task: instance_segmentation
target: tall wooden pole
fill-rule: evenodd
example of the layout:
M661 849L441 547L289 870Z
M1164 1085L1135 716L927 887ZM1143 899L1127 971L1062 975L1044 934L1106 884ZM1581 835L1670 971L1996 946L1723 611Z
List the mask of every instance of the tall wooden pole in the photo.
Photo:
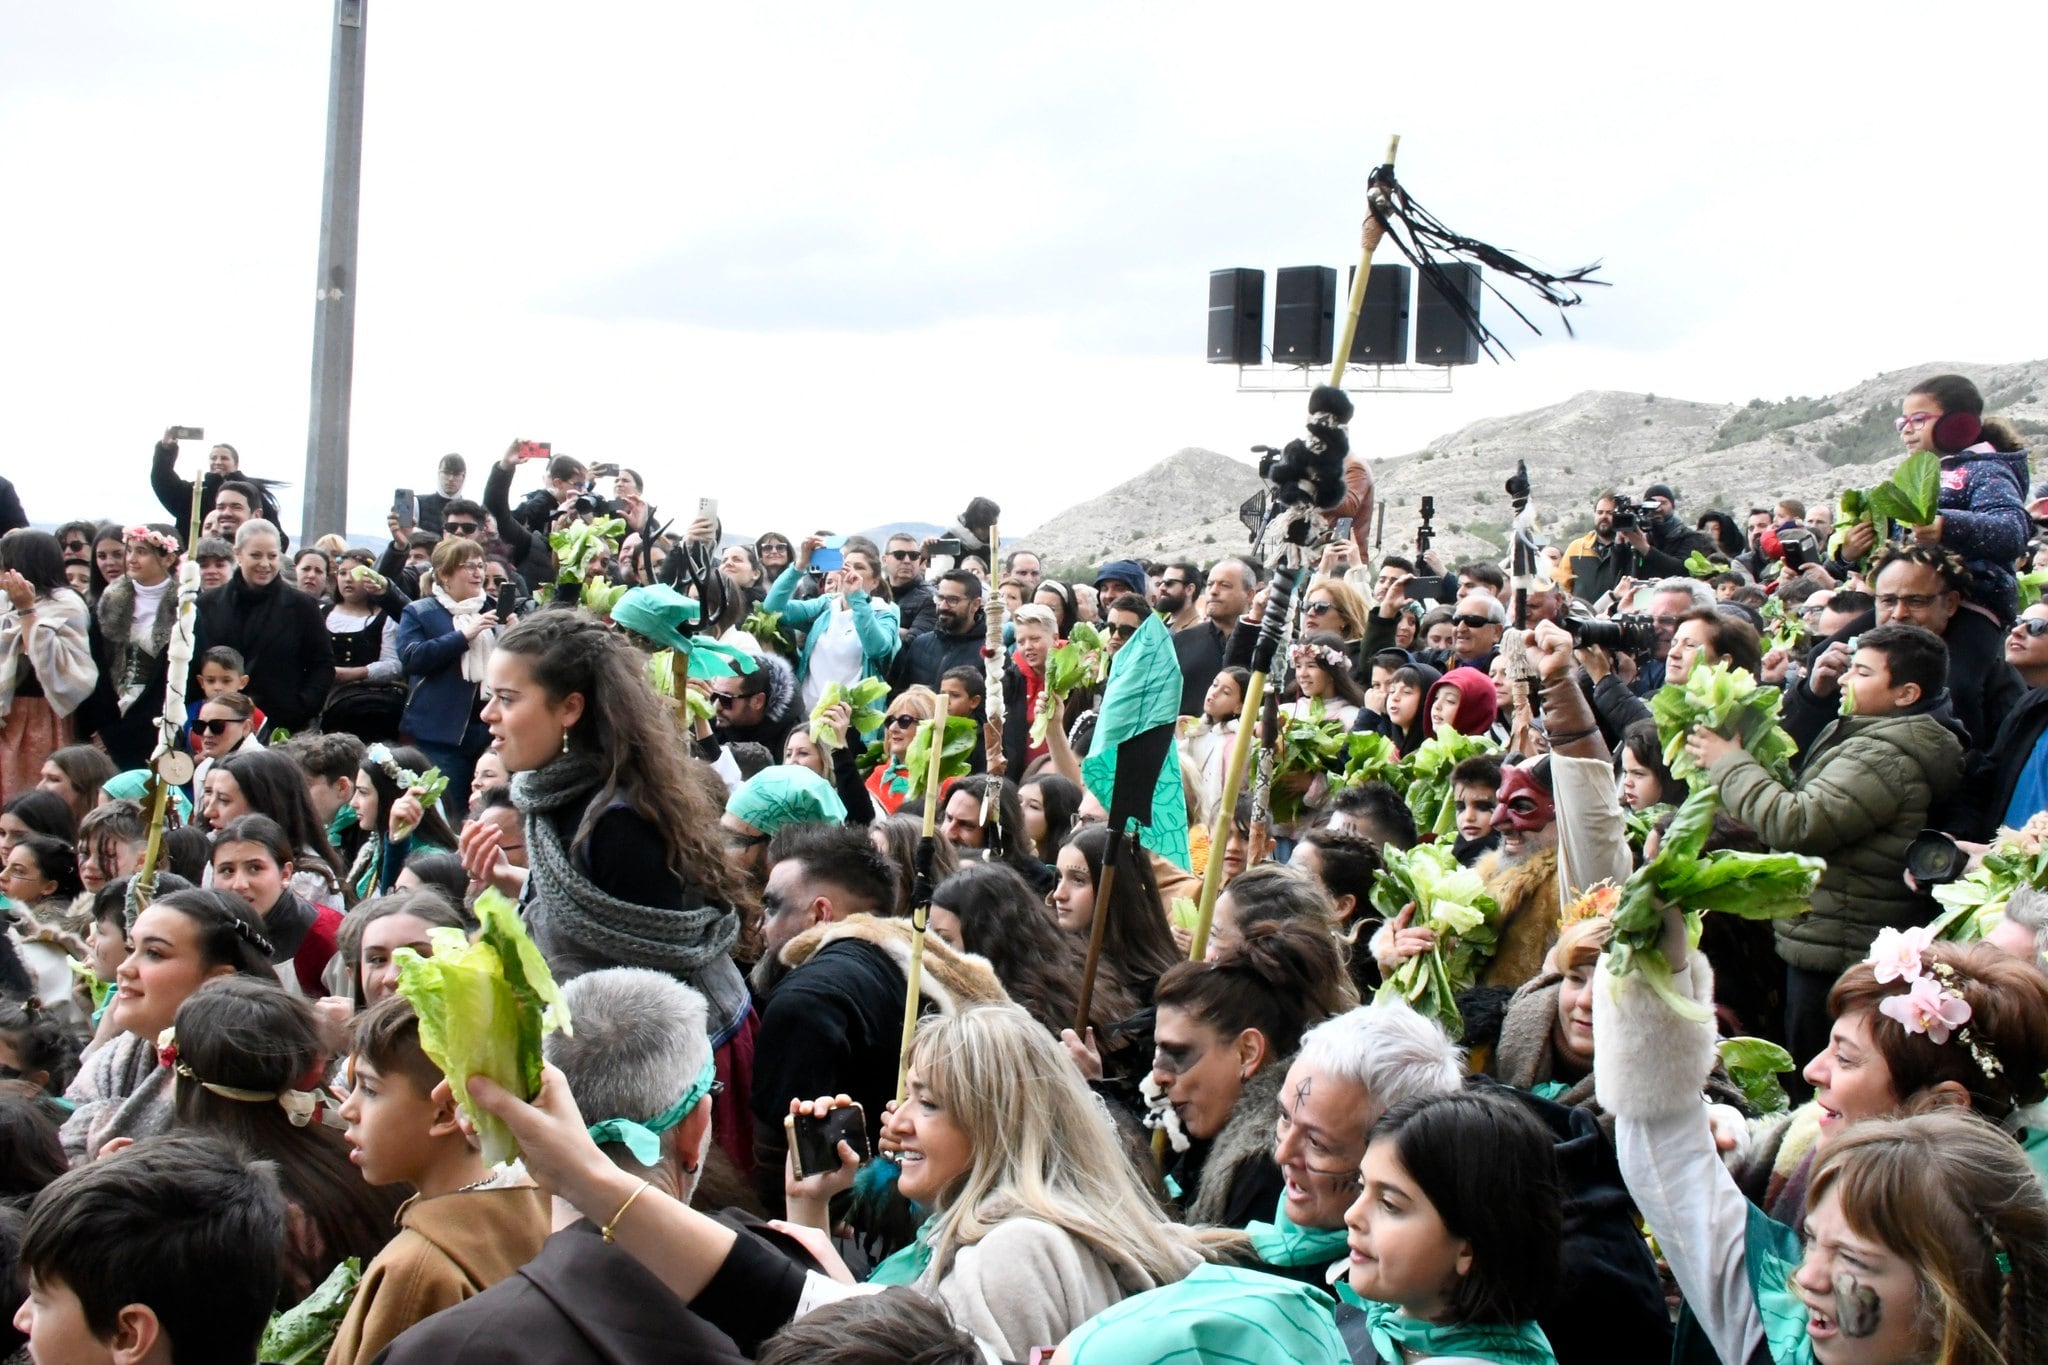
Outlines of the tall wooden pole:
M346 530L350 417L364 93L366 0L336 0L330 78L318 268L305 492L301 530L302 543L311 543L318 535Z

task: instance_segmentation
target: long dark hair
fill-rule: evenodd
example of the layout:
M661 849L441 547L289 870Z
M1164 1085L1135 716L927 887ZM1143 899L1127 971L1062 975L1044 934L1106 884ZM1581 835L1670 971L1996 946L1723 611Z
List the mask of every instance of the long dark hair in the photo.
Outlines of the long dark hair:
M1173 1006L1188 1011L1227 1040L1254 1028L1268 1041L1268 1064L1293 1055L1308 1027L1355 1005L1356 1001L1337 942L1328 930L1301 920L1283 922L1260 922L1244 928L1240 942L1215 960L1179 962L1162 977L1154 1001L1161 1007Z
M1035 788L1039 791L1047 833L1046 846L1035 850L1040 861L1050 863L1056 859L1058 851L1072 835L1075 819L1081 806L1083 794L1079 785L1059 773L1047 771L1030 778L1020 784L1020 797L1022 789Z
M313 853L327 864L337 885L346 872L312 806L303 769L289 758L264 749L238 751L219 760L219 767L233 777L251 811L273 819L283 831L294 861L303 861L303 853Z
M61 591L72 592L65 575L61 542L50 533L28 528L17 528L0 537L0 570L12 570L22 576L41 598Z
M388 841L391 808L405 793L390 774L367 751L360 765L360 771L367 774L378 801L378 828L368 833L381 841ZM438 804L425 810L422 820L411 835L416 844L421 841L443 850L453 851L459 847L459 839L450 827ZM390 760L400 769L422 775L434 765L424 752L413 746L399 746L389 749Z
M578 610L542 610L521 619L498 639L495 650L524 656L536 683L556 704L573 693L583 696L583 712L565 738L569 750L596 760L601 782L573 837L572 852L584 849L598 820L614 802L623 803L655 827L664 843L669 871L703 889L711 901L739 908L754 899L742 873L728 866L718 835L720 809L707 798L702 784L692 781L667 710L646 679L643 660L623 638L594 617Z
M1332 665L1319 653L1313 664L1331 679L1335 699L1355 707L1364 704L1363 690L1348 661L1346 643L1340 635L1333 631L1320 630L1310 632L1302 637L1301 644L1321 650L1332 649L1338 652L1339 658L1346 661ZM1296 678L1296 691L1298 696L1306 696L1300 689L1298 668Z
M986 958L1012 1000L1055 1034L1073 1024L1083 957L1078 943L1060 930L1031 886L1014 870L1000 863L970 863L942 881L933 892L933 904L952 912L959 920L963 950ZM1099 1033L1106 1035L1108 1027L1129 1015L1143 1003L1127 997L1118 984L1100 981L1090 1008Z
M1121 840L1109 904L1096 906L1096 914L1106 916L1102 963L1136 995L1148 999L1159 977L1183 958L1171 935L1148 853L1131 838ZM1110 831L1105 824L1091 824L1078 831L1067 843L1084 857L1093 887L1099 890Z
M310 1290L345 1257L373 1258L390 1238L393 1218L406 1190L368 1185L349 1160L347 1140L316 1118L299 1127L279 1101L226 1097L207 1086L271 1095L290 1090L319 1091L322 1075L341 1046L330 1025L312 1003L276 984L230 976L200 986L179 1008L174 1021L178 1050L173 1106L179 1128L227 1139L250 1158L274 1161L284 1194L319 1230L317 1259L294 1264L296 1253L287 1251L287 1292Z
M1644 719L1631 724L1624 730L1614 760L1617 775L1621 772L1622 752L1633 754L1637 761L1659 781L1662 803L1681 806L1689 795L1689 784L1673 775L1663 756L1663 745L1659 730L1654 720Z
M95 601L111 582L101 574L98 551L102 544L112 542L120 546L125 554L126 545L125 534L121 527L112 523L102 525L95 534L89 547L90 584Z

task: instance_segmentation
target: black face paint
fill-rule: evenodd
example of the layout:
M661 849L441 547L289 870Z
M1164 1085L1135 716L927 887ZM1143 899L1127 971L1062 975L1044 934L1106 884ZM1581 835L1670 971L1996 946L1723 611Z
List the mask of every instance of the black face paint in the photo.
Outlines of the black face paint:
M1838 1272L1833 1278L1837 1324L1845 1337L1860 1339L1874 1335L1881 1326L1882 1304L1876 1291L1860 1283L1850 1272Z
M1295 1095L1295 1109L1297 1113L1310 1097L1312 1083L1310 1078L1304 1078L1297 1088Z

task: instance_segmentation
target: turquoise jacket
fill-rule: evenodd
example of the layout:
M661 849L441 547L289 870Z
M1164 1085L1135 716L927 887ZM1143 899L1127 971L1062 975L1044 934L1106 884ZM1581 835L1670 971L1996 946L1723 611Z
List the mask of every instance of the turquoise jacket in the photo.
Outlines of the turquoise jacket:
M901 642L899 633L900 615L894 603L874 601L865 591L848 593L848 603L864 655L862 679L884 675ZM827 596L795 601L792 596L802 575L793 563L777 578L761 607L765 612L780 613L783 626L803 626L806 632L797 669L799 686L807 676L812 651L821 632L811 628L818 620L829 617L833 599Z

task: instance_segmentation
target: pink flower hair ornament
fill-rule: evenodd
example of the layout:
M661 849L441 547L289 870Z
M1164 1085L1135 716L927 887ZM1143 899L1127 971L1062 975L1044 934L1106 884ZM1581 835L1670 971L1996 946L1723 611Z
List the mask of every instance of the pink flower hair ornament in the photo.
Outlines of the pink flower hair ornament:
M1980 1044L1966 1026L1973 1016L1972 1008L1956 982L1954 969L1947 963L1927 960L1925 955L1933 942L1933 929L1923 925L1902 930L1888 927L1880 931L1866 960L1879 984L1903 983L1908 989L1879 1001L1879 1012L1898 1023L1907 1034L1924 1034L1936 1045L1946 1045L1952 1036L1968 1049L1986 1079L1998 1076L2003 1066L1991 1050Z

